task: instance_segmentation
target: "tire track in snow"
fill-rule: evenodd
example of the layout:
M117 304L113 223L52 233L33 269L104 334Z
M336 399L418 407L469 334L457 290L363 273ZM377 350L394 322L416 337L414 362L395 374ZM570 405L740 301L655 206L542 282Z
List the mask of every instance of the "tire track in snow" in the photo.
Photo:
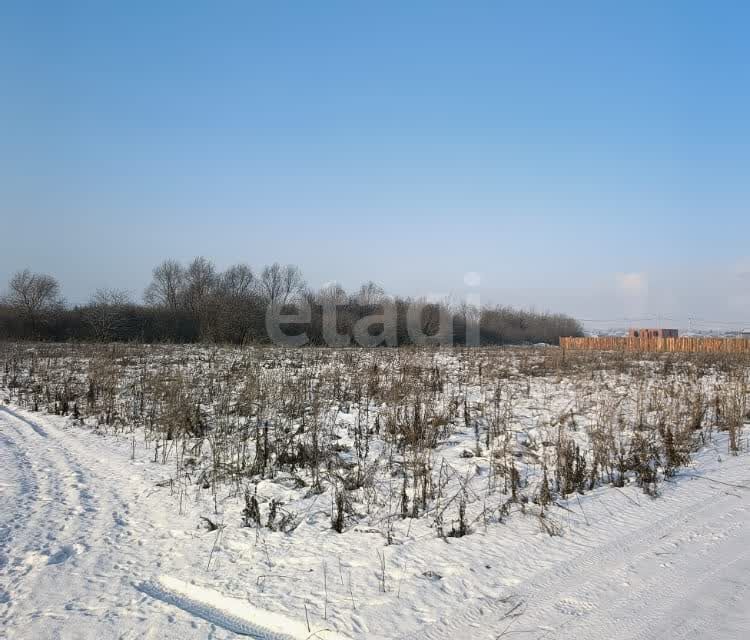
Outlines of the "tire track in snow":
M29 598L35 589L39 572L45 572L47 566L62 564L78 553L83 552L87 547L84 541L87 521L86 512L94 507L90 504L85 508L68 484L72 475L64 462L55 453L45 432L39 428L33 428L14 412L0 408L0 423L3 429L3 438L15 452L14 467L27 477L27 487L33 482L33 494L21 499L14 515L16 532L8 542L6 574L8 578L8 589L14 600L22 601ZM15 607L11 606L6 613L11 616Z
M38 435L44 438L48 438L47 432L39 425L34 421L23 417L13 410L5 406L0 406L0 411L1 411L15 418L29 427Z
M27 513L38 500L38 487L27 458L13 440L0 430L0 468L3 472L0 476L0 577L0 619L6 618L13 604L11 596L14 576L16 572L12 550L18 538L23 538Z
M35 503L38 498L38 487L28 459L13 440L0 431L0 467L2 471L0 478L0 513L3 517L0 521L0 548L7 549L19 530L23 528L25 514L29 506ZM5 565L0 558L0 568Z
M8 541L6 566L3 572L7 577L6 620L21 628L30 621L40 617L41 611L34 609L32 603L43 603L40 593L47 593L47 605L57 602L62 611L69 607L75 595L74 586L90 584L93 578L85 573L76 576L78 583L71 580L78 569L77 558L91 550L101 532L111 527L111 521L107 521L89 475L66 447L47 430L15 411L0 406L0 428L4 440L15 453L11 464L23 478L26 473L28 486L34 485L33 494L18 502L16 512L18 532ZM102 557L108 552L106 548L98 544L94 553Z
M691 594L697 593L702 585L716 581L727 568L739 563L746 566L750 550L740 538L746 536L750 517L747 503L738 505L727 511L722 503L713 503L711 508L702 512L696 522L675 530L678 535L665 543L676 550L669 555L656 556L653 548L646 549L636 557L628 557L627 562L615 571L616 577L629 580L633 586L613 601L606 598L606 582L599 577L599 594L594 593L594 600L598 605L581 629L572 628L568 634L575 638L596 640L605 637L626 637L633 640L649 640L655 637L670 637L670 628L678 622L672 615L666 615L681 600L689 601ZM691 623L694 627L700 622L694 618ZM661 626L663 633L654 633Z
M626 506L605 526L629 531L613 540L605 536L597 548L582 551L563 562L537 572L522 587L495 599L486 598L402 638L409 639L446 640L464 636L470 631L473 638L496 637L510 622L509 614L517 613L516 604L524 602L524 628L528 626L527 619L561 623L557 629L546 624L537 628L548 638L558 638L565 628L572 626L574 630L576 619L565 613L583 618L591 607L589 600L575 597L588 585L597 585L600 591L606 590L606 576L601 575L609 568L629 565L654 553L654 546L671 533L689 530L692 522L706 523L699 519L718 511L737 498L711 487L709 483L690 482L689 488L683 483L671 491L669 497L661 497L655 502ZM722 474L722 481L737 484L746 484L750 478L746 468L740 463ZM648 515L659 514L656 522L648 522ZM741 507L737 510L729 509L729 517L745 509ZM734 535L739 535L743 529L733 528ZM671 586L680 589L680 584Z
M7 593L23 605L15 608L9 603L7 621L8 638L48 637L51 628L55 637L64 629L79 633L78 623L94 615L102 620L93 623L95 629L106 628L114 635L125 618L135 617L141 629L149 629L152 622L160 617L176 631L169 637L222 637L237 634L268 640L307 638L331 639L337 637L322 630L295 635L272 629L262 622L279 616L257 608L254 614L261 621L246 618L210 605L222 595L208 590L209 604L195 596L201 592L197 586L187 595L176 590L169 591L161 581L133 584L145 566L158 567L170 548L159 548L157 537L153 541L156 548L142 547L143 535L132 535L128 504L117 486L128 488L129 476L120 468L107 464L76 434L51 424L34 428L20 411L7 411L0 405L0 434L9 446L4 454L14 474L28 473L28 487L36 487L27 500L28 512L24 519L23 536L14 538L9 550L15 567L8 590L0 590L0 613ZM145 512L136 532L151 535L160 530ZM217 627L220 635L196 623L199 619ZM189 614L178 619L169 611L175 607ZM19 504L18 493L9 496L9 502ZM108 633L97 632L91 637L111 637ZM293 627L296 623L287 619L284 624ZM245 601L230 599L242 605Z
M136 585L138 589L151 597L173 606L233 633L262 640L301 640L306 638L324 640L345 640L345 636L323 629L310 629L305 625L275 613L255 608L246 601L225 596L214 590L196 586L167 576L162 577Z

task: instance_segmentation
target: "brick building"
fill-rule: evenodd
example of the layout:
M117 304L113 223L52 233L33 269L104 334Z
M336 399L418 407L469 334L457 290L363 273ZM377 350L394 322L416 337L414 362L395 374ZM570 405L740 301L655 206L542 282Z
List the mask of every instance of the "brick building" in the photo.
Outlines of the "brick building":
M674 338L678 337L678 329L664 329L642 328L631 328L628 333L628 337L635 338Z

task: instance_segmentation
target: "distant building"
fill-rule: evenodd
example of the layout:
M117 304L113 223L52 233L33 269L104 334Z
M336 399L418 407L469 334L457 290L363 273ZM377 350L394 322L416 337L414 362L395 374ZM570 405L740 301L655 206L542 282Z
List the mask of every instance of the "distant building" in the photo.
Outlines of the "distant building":
M677 338L679 334L678 329L664 329L642 328L631 328L628 333L628 337L635 338Z

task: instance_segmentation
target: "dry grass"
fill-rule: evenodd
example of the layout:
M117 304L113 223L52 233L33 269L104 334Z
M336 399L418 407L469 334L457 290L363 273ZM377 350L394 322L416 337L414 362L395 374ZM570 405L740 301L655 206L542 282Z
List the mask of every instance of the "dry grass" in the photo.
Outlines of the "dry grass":
M728 431L731 453L743 449L742 428L748 417L748 356L725 354L638 354L564 351L560 349L320 349L230 348L187 346L1 344L0 351L6 400L29 409L67 415L93 428L147 442L155 462L171 466L178 491L226 491L251 504L260 479L290 482L306 495L330 494L332 527L339 532L365 518L378 518L387 537L394 518L427 518L440 536L462 536L482 521L501 520L514 508L543 515L549 504L602 485L636 483L649 495L657 495L660 482L690 462L690 453L710 439L715 428ZM293 529L294 514L273 502L272 527L280 520Z

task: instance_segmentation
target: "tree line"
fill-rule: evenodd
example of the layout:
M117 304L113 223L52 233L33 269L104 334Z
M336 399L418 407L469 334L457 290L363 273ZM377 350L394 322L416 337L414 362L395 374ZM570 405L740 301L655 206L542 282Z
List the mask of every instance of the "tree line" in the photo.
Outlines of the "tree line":
M304 331L309 345L331 344L331 331L325 320L335 311L335 332L341 336L350 336L360 320L375 317L369 330L372 335L389 334L391 346L414 342L408 323L416 321L425 336L436 335L449 326L451 343L471 343L468 336L472 330L482 344L558 343L561 336L582 336L582 327L578 321L566 315L519 310L503 306L484 306L480 309L467 305L388 296L379 285L370 280L351 293L335 283L316 290L307 286L298 266L275 263L255 272L248 264L235 264L221 272L209 259L198 257L185 265L175 260L166 260L153 269L151 280L139 302L127 291L116 289L100 289L94 292L86 304L66 305L58 280L51 275L24 270L12 276L0 301L0 338L56 341L205 342L243 344L272 342L267 325L267 312L271 306L290 316L307 309L304 321L288 322L283 330L292 334Z

